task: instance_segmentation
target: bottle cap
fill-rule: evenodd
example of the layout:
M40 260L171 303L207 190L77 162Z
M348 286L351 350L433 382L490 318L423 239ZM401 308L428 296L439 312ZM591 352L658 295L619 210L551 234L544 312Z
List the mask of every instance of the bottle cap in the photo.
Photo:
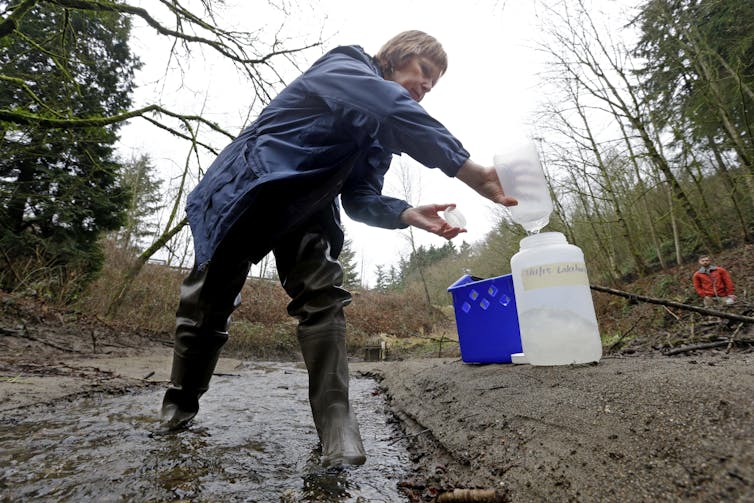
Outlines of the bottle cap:
M461 228L465 228L466 220L464 216L456 207L446 209L443 214L443 218L453 227Z
M513 364L527 364L529 363L524 353L514 353L512 354L511 355L511 360Z

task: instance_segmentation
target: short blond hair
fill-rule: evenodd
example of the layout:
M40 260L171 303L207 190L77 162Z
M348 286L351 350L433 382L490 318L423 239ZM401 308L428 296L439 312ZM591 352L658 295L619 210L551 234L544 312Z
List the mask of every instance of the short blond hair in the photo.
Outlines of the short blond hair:
M435 38L419 30L410 30L398 34L384 44L375 57L386 77L390 77L395 70L400 67L409 59L414 56L426 57L440 69L440 77L447 71L448 62L447 55L442 46Z

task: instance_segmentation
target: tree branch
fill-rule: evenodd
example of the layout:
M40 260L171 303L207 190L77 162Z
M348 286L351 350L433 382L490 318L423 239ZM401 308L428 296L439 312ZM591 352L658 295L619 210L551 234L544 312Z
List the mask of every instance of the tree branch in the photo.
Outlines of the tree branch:
M14 8L12 13L1 22L0 23L0 38L5 37L14 32L18 26L21 20L36 4L38 0L25 0Z
M690 305L668 300L655 298L631 293L606 287L595 285L589 286L593 290L623 297L632 300L636 300L654 304L673 307L712 316L714 316L747 323L754 323L754 317L746 316L709 309Z
M226 131L217 124L198 115L185 115L176 113L157 105L149 105L142 108L121 113L116 115L104 117L72 118L54 118L36 114L21 110L0 109L0 120L22 125L33 125L39 127L51 129L58 128L73 128L102 127L122 122L135 117L143 117L148 113L161 113L185 122L190 121L196 121L207 125L214 130L223 134L232 140L236 136Z
M204 44L212 48L222 55L238 63L245 65L252 65L263 64L272 58L280 55L291 54L321 45L316 43L299 48L273 51L259 58L248 58L243 45L230 34L201 21L199 17L178 6L177 7L169 6L178 16L198 25L214 34L221 40L225 39L232 42L236 49L232 50L226 43L186 33L165 27L158 21L145 9L130 5L103 0L42 0L65 8L92 11L114 12L132 15L139 17L160 34L174 37L185 41ZM165 1L161 3L168 5Z

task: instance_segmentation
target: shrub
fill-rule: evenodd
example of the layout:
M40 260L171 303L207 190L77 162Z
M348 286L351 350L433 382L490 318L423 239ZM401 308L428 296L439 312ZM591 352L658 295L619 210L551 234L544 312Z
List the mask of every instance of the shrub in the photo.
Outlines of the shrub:
M224 350L225 354L241 358L268 360L281 360L300 359L300 354L298 342L296 336L294 323L277 323L273 324L253 322L243 319L238 319L234 317L229 328L230 336Z

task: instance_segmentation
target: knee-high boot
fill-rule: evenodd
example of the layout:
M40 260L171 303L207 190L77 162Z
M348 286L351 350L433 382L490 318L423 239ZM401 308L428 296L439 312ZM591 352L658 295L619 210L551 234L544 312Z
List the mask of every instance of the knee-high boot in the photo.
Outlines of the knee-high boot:
M198 412L199 408L199 398L208 390L210 381L220 355L221 349L228 337L227 332L197 333L192 329L177 330L171 373L171 382L164 396L161 411L161 431L175 431L185 428Z
M283 253L275 253L284 287L292 299L288 309L289 313L299 319L297 334L309 376L309 397L314 421L322 449L321 463L324 467L339 465L359 465L365 463L366 457L356 417L349 403L349 377L345 338L345 320L342 308L352 300L350 294L341 288L343 273L340 264L330 256L329 242L319 233L307 233L301 238L294 262L286 260Z
M316 429L319 436L322 451L321 464L326 467L337 465L359 465L367 461L356 417L351 409L348 394L348 384L349 376L344 333L328 332L319 333L299 334L299 341L309 374L309 397Z
M240 291L248 271L249 263L242 263L233 269L216 267L210 272L210 266L200 270L195 267L181 286L181 297L177 315L175 341L170 383L162 402L160 433L184 429L199 411L199 399L207 390L223 346L228 338L227 328L230 314L240 303Z

